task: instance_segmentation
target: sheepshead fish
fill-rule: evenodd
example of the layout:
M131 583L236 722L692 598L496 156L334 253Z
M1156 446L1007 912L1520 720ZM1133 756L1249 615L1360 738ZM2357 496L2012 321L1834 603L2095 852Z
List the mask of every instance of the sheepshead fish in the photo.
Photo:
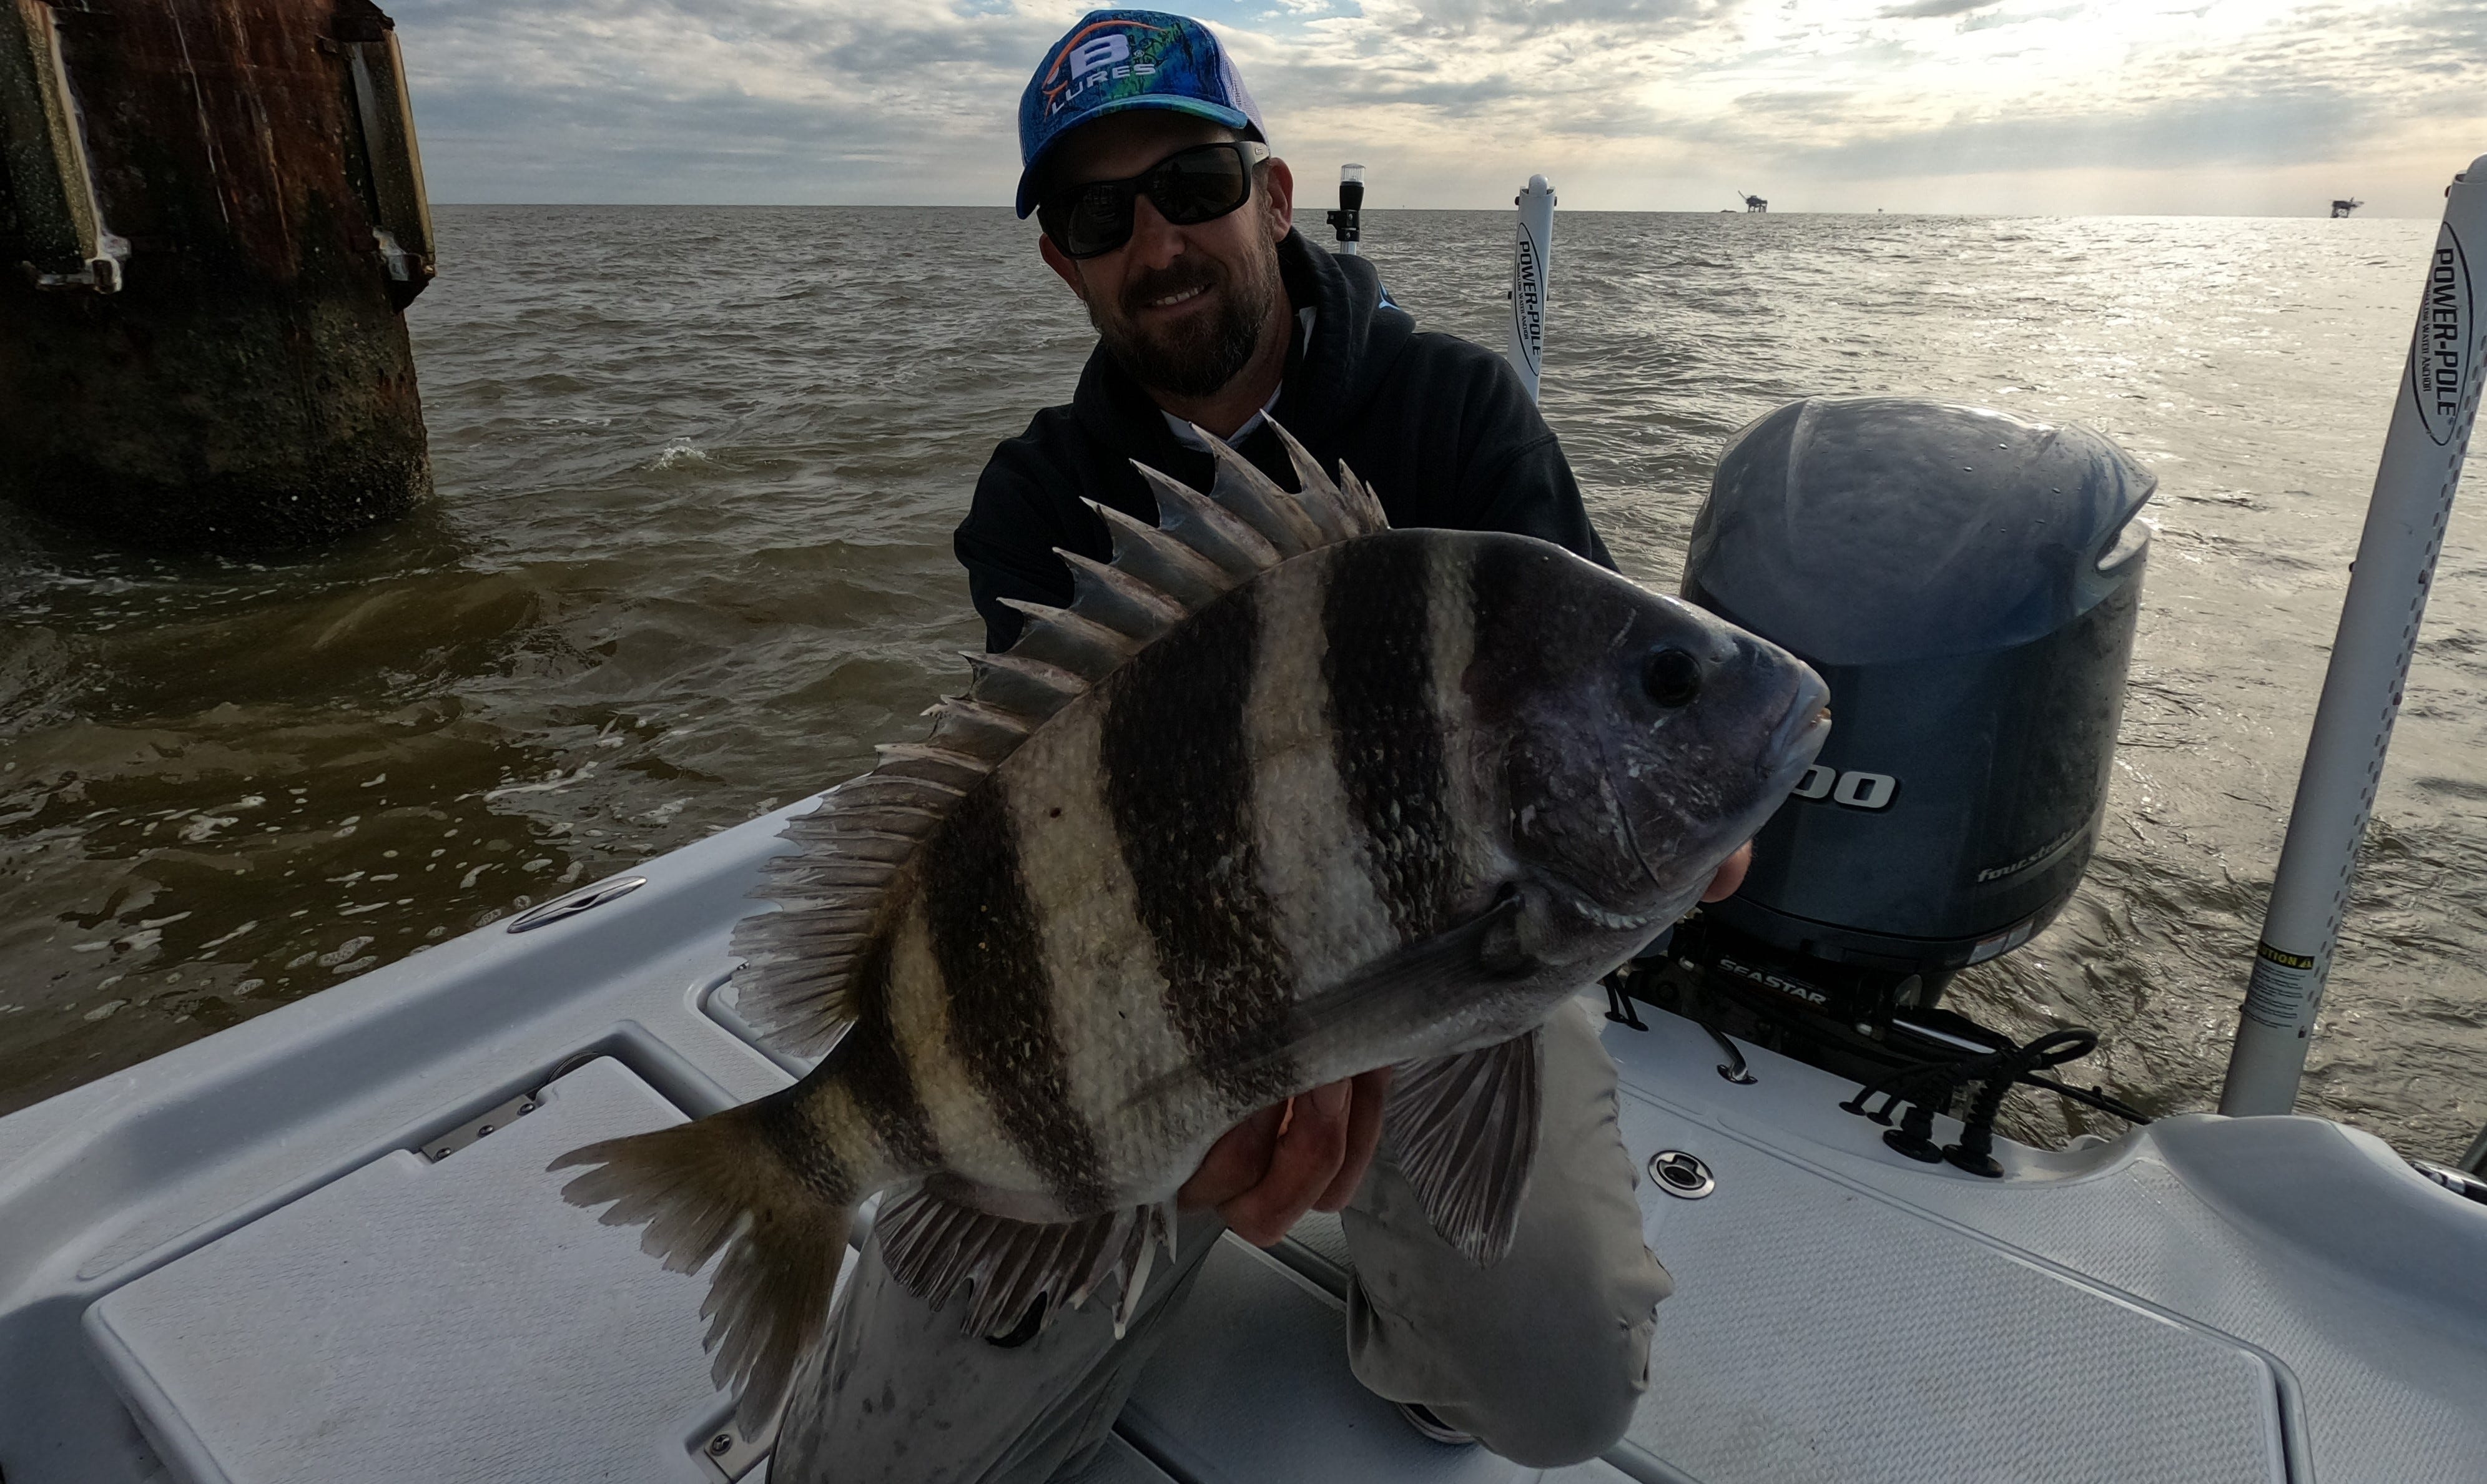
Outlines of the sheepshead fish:
M761 1419L824 1325L857 1201L903 1186L878 1218L893 1274L936 1304L971 1283L964 1323L988 1334L1085 1302L1108 1275L1120 1283L1118 1325L1133 1310L1181 1186L1217 1136L1254 1110L1342 1077L1397 1065L1384 1136L1440 1233L1480 1264L1506 1250L1537 1149L1539 1025L1686 910L1808 767L1828 729L1823 683L1786 652L1546 543L1512 535L1388 528L1377 499L1345 468L1335 481L1283 431L1301 491L1289 492L1211 438L1218 472L1207 496L1143 467L1162 513L1157 528L1099 505L1116 547L1110 565L1070 554L1076 595L1069 610L1023 604L1029 629L1006 654L974 657L971 688L934 707L935 727L792 824L761 893L781 905L738 929L740 1010L789 1050L826 1054L796 1086L692 1123L574 1150L552 1166L594 1165L564 1190L608 1223L646 1223L643 1246L682 1272L718 1260L707 1307L715 1379Z

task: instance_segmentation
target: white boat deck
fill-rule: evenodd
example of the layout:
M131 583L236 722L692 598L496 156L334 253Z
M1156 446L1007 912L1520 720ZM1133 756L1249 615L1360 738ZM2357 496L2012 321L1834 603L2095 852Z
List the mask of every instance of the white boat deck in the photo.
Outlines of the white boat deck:
M2427 1183L2376 1140L2311 1119L2171 1118L2118 1142L2053 1155L2004 1145L2001 1181L1905 1161L1837 1105L1854 1086L1756 1050L1750 1087L1719 1077L1717 1044L1691 1024L1645 1010L1651 1029L1607 1028L1627 1083L1623 1132L1637 1160L1681 1149L1707 1162L1718 1189L1700 1201L1641 1190L1652 1243L1679 1282L1661 1314L1651 1386L1631 1433L1606 1459L1548 1474L1424 1442L1348 1376L1340 1334L1343 1252L1334 1221L1312 1219L1272 1254L1223 1242L1092 1479L1117 1481L1698 1481L1702 1484L2234 1481L2417 1483L2487 1479L2487 1210ZM584 1140L697 1114L783 1086L793 1069L748 1044L720 998L728 933L786 810L649 864L636 893L522 936L492 927L0 1121L0 1476L9 1484L380 1480L763 1480L762 1447L729 1434L699 1346L702 1279L665 1273L635 1241L561 1202L545 1161Z

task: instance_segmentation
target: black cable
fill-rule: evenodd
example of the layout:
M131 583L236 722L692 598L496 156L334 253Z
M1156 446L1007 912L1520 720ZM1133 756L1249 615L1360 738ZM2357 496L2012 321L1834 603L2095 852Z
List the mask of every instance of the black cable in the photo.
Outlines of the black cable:
M1993 1156L1994 1124L2004 1097L2015 1082L2040 1069L2054 1067L2089 1054L2098 1045L2097 1033L2083 1026L2049 1032L2017 1049L1991 1058L1996 1063L1963 1119L1963 1131L1958 1142L1942 1147L1942 1157L1956 1166L1987 1178L1999 1178L2002 1168Z
M2076 1087L2032 1072L2022 1076L2019 1079L2023 1083L2054 1092L2069 1100L2110 1114L2135 1126L2147 1125L2153 1121L2152 1116L2094 1086L2086 1089Z
M1911 1074L1957 1068L1962 1075L1943 1078L1949 1085L1925 1088L1940 1106L1947 1106L1961 1085L1995 1070L1994 1054L2021 1050L2009 1039L1960 1016L1957 1031L1991 1038L1992 1051L1954 1062L1915 1059L1886 1044L1839 1024L1788 1016L1776 997L1724 975L1703 971L1695 960L1682 963L1697 974L1704 990L1731 1000L1785 1035L1886 1064L1889 1070L1840 1106L1890 1129L1899 1105L1918 1100L1888 1084ZM2034 1066L2010 1080L2055 1094L2137 1127L2151 1124L2153 1116L2096 1086L2082 1088L2044 1076ZM1659 972L1646 959L1609 976L1606 984L1610 998L1608 1019L1630 1025L1638 1020L1632 1008L1642 975ZM1889 1094L1883 1107L1869 1112L1862 1103L1877 1094ZM1920 1008L1909 1012L1923 1018L1928 1012ZM2094 1037L2086 1027L2069 1028ZM1904 1030L1916 1028L1895 1022Z
M2149 1122L2148 1116L2095 1089L2076 1089L2039 1074L2089 1054L2098 1045L2097 1033L2083 1026L2051 1031L2026 1043L1950 1062L1927 1061L1901 1066L1862 1087L1839 1106L1886 1127L1884 1141L1898 1153L1925 1162L1946 1161L1965 1170L1991 1178L1999 1177L2002 1168L1993 1156L1996 1121L2005 1095L2016 1083L2037 1086L2138 1124ZM1938 1107L1947 1107L1963 1089L1974 1085L1978 1092L1964 1114L1962 1134L1955 1143L1937 1147L1933 1140L1933 1120ZM1904 1102L1910 1107L1899 1127L1891 1128L1891 1116ZM1882 1106L1868 1109L1866 1103L1880 1095Z

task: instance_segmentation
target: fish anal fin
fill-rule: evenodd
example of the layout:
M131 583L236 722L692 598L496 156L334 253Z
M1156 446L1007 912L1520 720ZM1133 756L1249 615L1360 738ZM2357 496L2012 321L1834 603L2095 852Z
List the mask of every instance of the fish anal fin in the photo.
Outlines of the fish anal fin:
M960 1192L939 1190L927 1185L884 1204L874 1226L892 1275L908 1290L937 1307L964 1281L974 1288L962 1324L963 1333L1003 1335L1020 1323L1039 1297L1048 1300L1044 1324L1063 1310L1081 1307L1107 1276L1116 1276L1123 1287L1115 1317L1118 1337L1135 1308L1158 1243L1173 1247L1170 1203L1125 1208L1068 1222L1039 1223L999 1216L964 1204Z
M645 1224L640 1246L675 1272L695 1273L716 1260L702 1314L711 1321L706 1338L714 1384L737 1395L737 1421L753 1434L772 1414L802 1356L822 1338L852 1215L847 1203L807 1187L768 1151L753 1104L692 1122L573 1150L547 1167L595 1166L569 1181L561 1192L570 1203L585 1207L612 1203L598 1218L606 1225Z
M1541 1123L1543 1057L1542 1031L1534 1030L1503 1043L1444 1057L1404 1064L1397 1067L1383 1113L1385 1146L1414 1188L1429 1220L1442 1237L1478 1266L1491 1266L1509 1250L1533 1170Z

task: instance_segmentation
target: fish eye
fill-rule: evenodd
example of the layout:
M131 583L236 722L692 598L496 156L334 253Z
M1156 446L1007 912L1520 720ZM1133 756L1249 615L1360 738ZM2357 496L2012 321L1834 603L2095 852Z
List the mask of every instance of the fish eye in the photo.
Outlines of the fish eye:
M1703 668L1694 657L1682 649L1666 648L1652 654L1644 663L1642 679L1647 695L1659 706L1673 709L1689 704L1700 693Z

